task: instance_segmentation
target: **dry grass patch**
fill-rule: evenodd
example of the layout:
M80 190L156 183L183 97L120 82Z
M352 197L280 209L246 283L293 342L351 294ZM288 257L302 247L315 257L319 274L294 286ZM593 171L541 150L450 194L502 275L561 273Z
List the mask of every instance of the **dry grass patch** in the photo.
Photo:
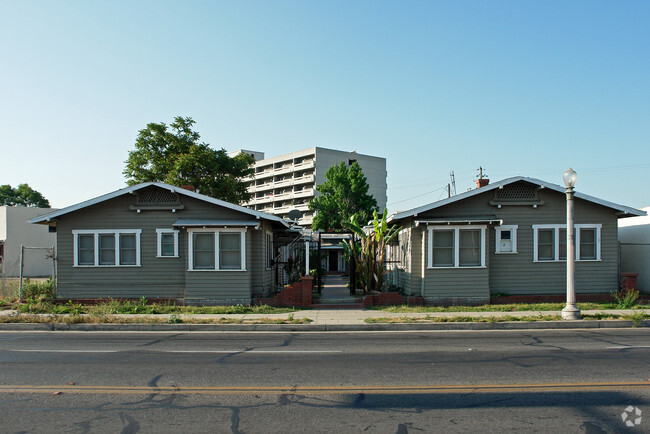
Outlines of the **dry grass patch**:
M396 313L416 313L459 312L507 312L530 311L560 311L567 305L564 303L516 303L511 304L490 304L479 306L410 306L403 305L399 306L371 306L367 309ZM620 309L617 303L611 302L596 303L588 302L583 303L578 303L578 308L585 310ZM635 305L632 309L643 309L644 306Z
M313 320L305 318L294 319L293 317L273 319L269 318L251 319L246 319L226 317L216 318L204 318L189 316L166 315L146 316L116 315L104 314L100 315L94 314L32 314L17 313L13 314L0 316L0 323L54 323L77 324L309 324Z
M540 314L531 316L514 316L510 315L494 316L480 316L482 317L470 316L438 317L428 315L419 318L407 317L392 317L366 318L364 321L371 324L376 323L425 323L468 322L488 322L492 323L501 322L523 322L546 321L558 321L562 320L561 315L546 315ZM632 321L635 326L639 326L646 320L650 319L650 315L642 312L622 315L614 314L604 314L582 315L582 320L627 320Z

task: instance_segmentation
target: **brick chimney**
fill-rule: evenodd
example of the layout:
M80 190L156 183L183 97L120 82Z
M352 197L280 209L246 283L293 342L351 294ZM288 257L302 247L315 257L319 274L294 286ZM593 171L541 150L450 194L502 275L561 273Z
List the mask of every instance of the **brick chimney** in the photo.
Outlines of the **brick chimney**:
M488 185L489 183L489 179L487 178L480 178L476 180L476 187L477 189Z
M182 185L179 187L193 192L194 190L195 192L195 187L192 185Z

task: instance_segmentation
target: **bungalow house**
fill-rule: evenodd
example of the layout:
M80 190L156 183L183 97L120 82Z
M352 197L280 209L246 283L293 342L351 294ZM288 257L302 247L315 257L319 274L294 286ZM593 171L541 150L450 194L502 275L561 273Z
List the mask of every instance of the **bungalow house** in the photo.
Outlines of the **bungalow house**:
M410 295L423 296L428 303L489 304L490 297L497 294L520 295L561 295L566 293L566 198L564 187L536 179L518 176L490 184L487 179L479 180L478 188L449 198L391 216L389 223L403 227L389 258L394 261L394 282ZM609 202L576 192L575 201L576 294L607 294L619 287L619 257L617 239L617 222L619 218L646 215L643 211Z
M199 194L186 189L166 184L149 182L128 187L30 220L30 222L54 227L57 234L58 297L66 299L126 298L154 298L181 299L188 303L230 304L237 303L249 303L255 294L268 294L273 284L272 260L275 252L274 237L288 229L288 224L281 218Z

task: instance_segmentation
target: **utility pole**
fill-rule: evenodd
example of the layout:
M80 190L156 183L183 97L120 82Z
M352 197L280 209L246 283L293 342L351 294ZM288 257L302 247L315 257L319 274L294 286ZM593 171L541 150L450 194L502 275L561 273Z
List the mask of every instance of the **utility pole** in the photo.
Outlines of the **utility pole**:
M449 196L450 198L452 194L454 196L457 194L456 191L455 176L454 171L451 171L450 174L451 182L451 186L449 189Z

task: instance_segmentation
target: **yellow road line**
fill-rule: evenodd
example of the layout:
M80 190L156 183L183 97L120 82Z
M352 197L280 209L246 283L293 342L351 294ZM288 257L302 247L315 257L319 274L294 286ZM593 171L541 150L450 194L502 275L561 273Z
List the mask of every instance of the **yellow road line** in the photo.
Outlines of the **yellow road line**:
M371 394L449 394L472 393L551 392L569 392L595 390L630 389L650 389L650 382L596 382L594 383L551 383L529 384L491 384L469 385L409 385L387 386L253 386L241 387L237 386L209 387L159 387L135 386L119 386L97 385L93 386L73 385L0 385L0 393L57 393L116 394L236 394L352 394L360 393Z

